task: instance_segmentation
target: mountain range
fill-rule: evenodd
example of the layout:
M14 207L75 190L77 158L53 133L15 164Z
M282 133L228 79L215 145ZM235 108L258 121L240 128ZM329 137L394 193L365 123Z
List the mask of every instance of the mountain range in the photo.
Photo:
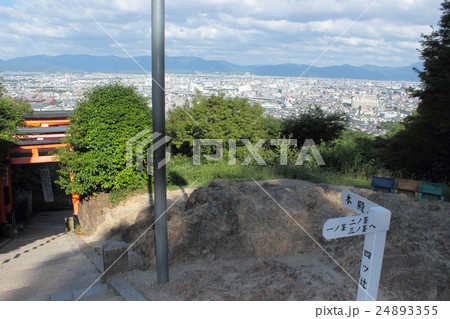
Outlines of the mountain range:
M113 56L69 55L50 56L38 55L39 56L20 57L7 60L0 60L0 71L42 72L60 72L83 73L87 72L120 73L143 73L143 69L149 72L151 71L151 56L139 56L132 59ZM166 56L166 72L179 73L227 73L242 74L247 73L265 76L282 76L299 77L308 69L310 65L302 64L256 65L243 66L234 64L221 60L207 60L197 57L187 57L183 56L173 57ZM312 66L302 77L333 78L406 81L418 81L419 79L413 67L423 70L422 62L419 62L408 66L400 67L391 67L371 65L353 66L348 64L323 67Z

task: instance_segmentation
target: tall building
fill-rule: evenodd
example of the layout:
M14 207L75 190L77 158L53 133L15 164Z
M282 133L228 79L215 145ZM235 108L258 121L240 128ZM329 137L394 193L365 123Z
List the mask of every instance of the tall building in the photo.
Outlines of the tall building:
M363 95L361 96L352 96L351 104L352 108L357 110L359 114L375 114L377 113L378 103L378 99L376 95Z

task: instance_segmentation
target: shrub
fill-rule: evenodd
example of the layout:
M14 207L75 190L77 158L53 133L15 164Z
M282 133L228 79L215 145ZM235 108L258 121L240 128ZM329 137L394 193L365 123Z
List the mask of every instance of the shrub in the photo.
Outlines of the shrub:
M385 146L385 141L380 138L376 138L364 133L355 131L344 131L339 138L327 144L323 142L319 145L319 150L328 168L343 174L359 177L359 178L366 177L376 174L382 169L383 163L380 158Z
M146 186L147 182L146 172L139 172L126 166L126 141L144 129L152 127L151 110L148 106L146 98L139 95L133 87L126 87L119 83L102 86L98 86L85 93L83 99L79 101L71 117L67 136L64 141L70 144L71 149L65 148L59 150L58 154L60 158L60 178L58 182L68 193L77 193L83 196L95 195L99 192L124 189L138 189ZM69 178L73 172L73 179Z
M326 142L337 138L342 131L346 128L348 120L345 114L341 113L336 113L326 114L323 110L316 106L317 107L312 108L307 112L298 116L285 119L283 123L282 134L286 137L290 137L299 141L303 141L306 139L313 139L315 143L319 143L322 140Z
M171 142L174 154L183 154L192 156L193 139L219 139L223 140L224 152L224 157L228 157L228 141L235 138L237 149L237 157L240 158L247 155L247 153L241 139L249 139L253 144L259 139L265 139L278 133L277 128L279 124L275 119L264 117L264 109L257 104L249 102L247 99L237 98L225 98L223 94L213 95L210 97L204 97L198 91L196 99L194 99L192 108L185 106L177 107L171 110L168 115L167 126L167 134L172 138ZM206 153L211 153L215 151L211 147L202 147Z

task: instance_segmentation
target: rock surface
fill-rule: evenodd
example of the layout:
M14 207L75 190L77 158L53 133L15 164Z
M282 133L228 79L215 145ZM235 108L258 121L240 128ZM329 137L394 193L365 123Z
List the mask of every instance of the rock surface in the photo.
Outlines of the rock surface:
M188 197L170 201L168 214L169 258L172 272L176 272L176 281L165 288L158 288L142 278L155 271L154 232L153 227L154 217L147 200L147 205L139 198L130 199L118 208L102 209L101 219L107 223L97 225L97 232L107 237L115 233L113 229L119 229L117 240L133 243L132 250L140 257L133 272L127 273L128 278L146 298L156 299L164 295L169 299L194 300L351 300L355 298L356 284L348 277L358 278L363 241L363 237L352 237L326 241L322 236L322 224L329 218L354 215L340 204L340 192L344 187L290 180L281 180L266 182L232 182L225 180L215 180L207 187L196 190ZM369 190L349 188L354 192L392 211L391 227L388 233L381 279L381 294L392 300L449 300L449 263L448 246L450 235L448 228L450 202L417 202L405 195L375 193ZM315 255L312 265L303 265L303 258L310 258ZM340 265L335 264L322 248Z

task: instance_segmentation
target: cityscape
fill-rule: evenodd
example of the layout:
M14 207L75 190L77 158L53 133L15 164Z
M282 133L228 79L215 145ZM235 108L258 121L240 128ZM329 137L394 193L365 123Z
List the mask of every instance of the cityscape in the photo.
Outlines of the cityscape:
M448 318L450 294L448 249L450 209L450 0L365 0L361 1L309 0L194 0L111 0L34 1L2 0L0 6L0 251L0 301L37 301L37 307L19 307L7 302L1 312L6 317L42 313L48 318L61 317L61 307L45 307L43 301L150 301L98 307L77 303L77 311L64 311L64 315L117 318L140 312L166 318L253 317L261 319L298 314L307 318L392 316ZM176 301L175 308L161 301Z
M222 93L227 97L245 98L262 106L268 115L278 118L285 118L298 115L311 107L318 106L327 112L344 112L350 118L350 129L359 130L378 137L388 132L385 125L382 130L381 123L397 123L415 111L419 98L412 97L408 90L419 88L419 82L313 78L280 77L230 74L177 74L167 73L166 78L166 112L175 106L190 105L198 92L205 96ZM151 97L151 76L146 74L102 73L44 73L2 72L4 84L9 95L15 99L30 103L33 109L41 111L72 110L78 101L89 88L119 81L124 84L136 87L138 92L146 97Z

